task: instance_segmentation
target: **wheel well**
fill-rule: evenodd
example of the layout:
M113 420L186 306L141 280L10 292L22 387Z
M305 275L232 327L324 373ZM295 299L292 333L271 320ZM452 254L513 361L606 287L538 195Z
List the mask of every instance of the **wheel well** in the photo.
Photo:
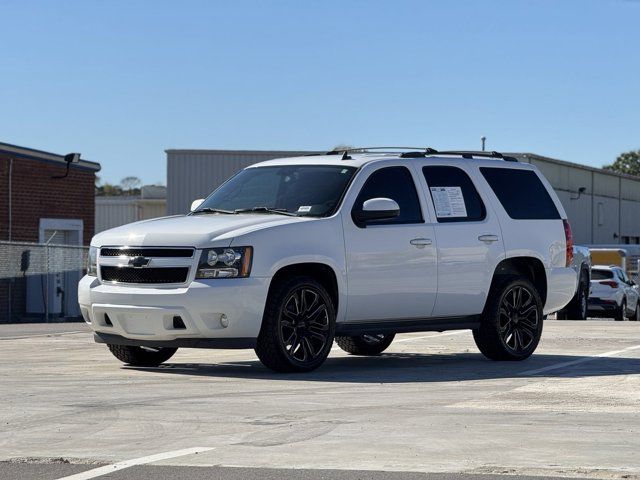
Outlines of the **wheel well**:
M334 270L328 265L320 263L301 263L286 266L277 271L272 279L269 290L269 296L276 284L287 277L298 276L308 276L313 278L322 284L327 290L334 304L335 311L338 311L339 297L337 279Z
M531 281L536 288L540 296L543 306L546 302L547 292L547 281L545 269L543 263L538 259L531 257L516 257L503 260L496 267L492 281L492 287L499 281L501 276L515 275L526 278Z

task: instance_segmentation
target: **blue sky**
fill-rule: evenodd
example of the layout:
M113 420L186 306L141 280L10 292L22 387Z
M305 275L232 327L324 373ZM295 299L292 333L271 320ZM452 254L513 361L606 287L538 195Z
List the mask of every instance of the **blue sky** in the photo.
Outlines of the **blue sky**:
M612 162L620 152L640 147L640 2L631 0L521 1L517 0L435 1L164 1L28 1L0 0L0 141L62 153L79 150L85 158L101 162L103 180L115 182L128 175L140 176L146 183L166 181L165 148L328 149L337 144L364 145L426 145L438 148L478 148L482 134L488 137L488 149L532 152L596 166Z

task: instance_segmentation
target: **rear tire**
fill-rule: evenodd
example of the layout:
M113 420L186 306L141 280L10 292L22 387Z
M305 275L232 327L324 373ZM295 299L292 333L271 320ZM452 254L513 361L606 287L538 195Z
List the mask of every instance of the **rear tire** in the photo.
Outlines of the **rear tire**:
M107 344L108 348L115 357L128 365L144 367L154 367L159 365L170 359L176 352L178 348L151 348L145 347Z
M566 308L566 315L568 319L583 320L587 319L588 304L589 284L581 279L581 281L575 296Z
M335 309L330 296L324 286L313 278L304 276L297 276L281 282L274 286L268 297L262 324L255 351L262 363L267 367L278 372L308 372L317 368L325 361L332 347L335 330Z
M541 336L543 325L543 308L541 299L534 285L527 279L516 277L505 277L496 281L490 292L485 309L482 315L480 328L473 331L474 340L481 352L489 359L496 360L518 361L528 358L536 349Z
M357 336L339 336L335 337L335 341L342 350L350 354L368 356L378 355L388 348L395 338L395 334L364 334Z
M617 310L614 315L614 320L617 321L623 321L625 320L626 308L626 299L623 299L621 306Z

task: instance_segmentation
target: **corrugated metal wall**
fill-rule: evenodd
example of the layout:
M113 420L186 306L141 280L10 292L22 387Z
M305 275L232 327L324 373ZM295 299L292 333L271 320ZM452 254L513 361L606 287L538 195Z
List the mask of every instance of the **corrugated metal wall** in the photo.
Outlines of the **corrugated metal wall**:
M640 179L588 167L530 154L516 156L537 166L553 186L565 209L571 224L576 243L585 244L614 244L625 243L625 237L630 237L631 244L640 238ZM586 189L582 194L577 193L582 186Z
M98 233L105 230L141 220L164 216L166 215L166 200L162 199L142 199L135 197L96 197L95 202L95 232Z
M187 213L193 200L205 197L227 179L240 170L252 164L271 159L278 158L303 155L310 152L290 151L270 151L196 150L167 150L167 214L170 215Z
M589 167L531 154L509 154L536 165L542 171L556 191L566 211L572 226L576 243L585 244L620 244L624 237L631 237L632 243L640 237L640 180ZM204 197L229 177L248 165L273 158L301 155L311 152L273 151L179 150L167 150L167 215L188 213L191 202L195 199ZM587 189L578 196L578 191L582 186Z

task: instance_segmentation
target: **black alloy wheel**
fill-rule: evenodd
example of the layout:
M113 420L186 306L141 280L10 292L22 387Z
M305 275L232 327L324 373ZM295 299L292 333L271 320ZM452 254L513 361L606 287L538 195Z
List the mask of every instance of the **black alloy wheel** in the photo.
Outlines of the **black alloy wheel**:
M517 285L513 287L504 294L499 311L499 324L501 337L505 345L516 355L520 355L528 351L532 344L537 341L540 318L538 309L532 292L524 286Z
M541 337L544 319L543 304L537 289L528 278L513 276L506 276L494 280L484 311L482 315L479 328L473 331L474 340L481 352L489 359L515 361L523 360L531 356L537 347Z
M297 276L278 281L270 291L262 323L255 350L260 360L266 367L279 372L308 372L317 368L324 362L332 347L335 331L336 314L333 301L326 288L314 278L307 276Z
M310 286L304 286L292 291L286 299L280 314L279 325L279 335L285 350L291 360L302 365L314 363L325 351L328 343L332 341L330 325L329 309L327 304L320 293Z

